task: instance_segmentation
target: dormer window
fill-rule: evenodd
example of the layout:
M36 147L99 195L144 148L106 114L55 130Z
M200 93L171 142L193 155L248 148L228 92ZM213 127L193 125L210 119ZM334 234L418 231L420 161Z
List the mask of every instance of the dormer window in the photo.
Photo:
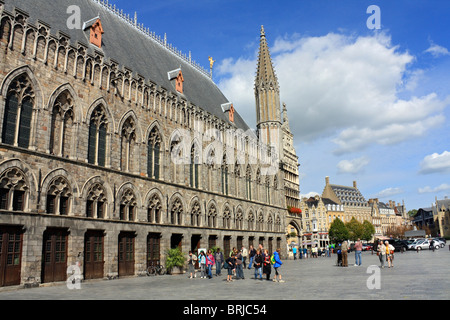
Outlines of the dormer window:
M233 123L234 123L234 116L235 110L233 105L230 101L230 103L222 104L221 106L224 113L227 112L229 117L229 121Z
M184 80L181 70L180 70L177 77L175 81L176 81L176 89L179 93L183 93L183 84Z
M183 94L183 84L184 80L181 69L180 68L169 72L168 73L168 77L171 82L173 81L176 83L174 83L176 91L182 94Z
M95 45L100 48L102 47L102 35L104 32L99 16L88 21L83 24L83 30L89 29L90 34L89 35L89 39L90 43Z

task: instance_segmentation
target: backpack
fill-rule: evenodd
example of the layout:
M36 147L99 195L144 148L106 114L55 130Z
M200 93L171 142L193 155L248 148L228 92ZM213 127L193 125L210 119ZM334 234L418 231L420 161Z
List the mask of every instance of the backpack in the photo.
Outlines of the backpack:
M270 258L270 260L271 264L275 264L275 260L274 255L273 253Z

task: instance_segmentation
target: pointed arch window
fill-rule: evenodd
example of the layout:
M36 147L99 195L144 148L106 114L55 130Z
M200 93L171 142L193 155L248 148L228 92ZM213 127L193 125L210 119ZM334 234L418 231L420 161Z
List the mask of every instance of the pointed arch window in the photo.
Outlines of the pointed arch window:
M161 200L157 194L153 195L149 203L148 209L147 214L148 212L148 222L155 223L161 223L161 217L162 207Z
M157 128L155 126L151 131L149 135L148 141L147 160L147 172L148 176L156 179L160 179L160 171L161 149L161 136Z
M50 148L50 152L55 155L67 157L70 155L70 146L72 142L72 138L75 133L74 130L74 110L73 99L69 92L65 91L58 96L53 106L51 125Z
M107 214L106 210L107 208L107 199L106 194L102 185L97 183L91 187L88 193L86 201L86 217L97 218L101 219L102 218L106 218Z
M190 186L194 188L199 188L199 166L200 160L199 153L195 144L193 144L191 148L190 159Z
M3 122L2 142L8 144L25 148L29 148L31 129L31 122L35 100L35 94L28 76L24 74L17 77L11 84L7 92Z
M108 123L104 107L101 105L96 107L91 116L89 124L88 152L88 163L95 164L101 166L105 166L106 160L106 143Z
M131 189L126 189L123 194L120 200L119 217L120 220L129 221L135 221L137 204L135 195Z
M223 228L230 229L231 227L231 212L229 207L226 207L223 213Z
M4 210L17 211L25 211L27 206L28 192L29 188L24 177L22 171L17 168L10 168L4 172L0 178L0 209Z
M246 172L246 197L249 201L250 200L252 199L251 184L251 169L250 165L247 165Z
M181 225L182 223L183 206L181 200L178 198L176 198L172 204L171 206L170 213L171 223L175 225Z
M47 194L46 212L49 214L64 215L69 215L71 210L72 195L70 186L67 180L63 177L56 177L50 184Z
M121 135L121 169L128 172L133 170L133 160L135 155L136 139L136 127L134 119L130 116L124 123L122 128Z
M241 230L243 229L243 214L241 209L238 209L236 216L236 229Z
M191 214L191 225L194 226L200 226L201 220L201 212L200 205L198 201L194 201L196 202L192 205L190 216Z
M226 154L224 154L221 169L221 180L222 190L222 194L227 195L228 195L228 168Z
M213 205L212 204L209 208L207 218L208 227L216 228L217 218L217 211L215 206Z

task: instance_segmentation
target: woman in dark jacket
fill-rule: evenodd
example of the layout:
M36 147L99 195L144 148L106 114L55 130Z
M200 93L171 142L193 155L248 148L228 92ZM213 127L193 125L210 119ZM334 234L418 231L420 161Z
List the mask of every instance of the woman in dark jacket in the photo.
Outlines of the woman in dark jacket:
M260 280L262 280L262 270L263 258L260 249L257 249L256 255L255 255L253 264L255 268L255 279L257 279L257 276L259 272Z
M270 255L268 250L266 248L264 251L263 272L263 274L267 275L266 276L266 280L270 280L271 271L272 267L271 269Z
M225 261L226 266L227 264L227 272L228 270L227 277L227 282L231 282L232 281L233 271L235 268L235 256L233 253L230 258L229 256Z

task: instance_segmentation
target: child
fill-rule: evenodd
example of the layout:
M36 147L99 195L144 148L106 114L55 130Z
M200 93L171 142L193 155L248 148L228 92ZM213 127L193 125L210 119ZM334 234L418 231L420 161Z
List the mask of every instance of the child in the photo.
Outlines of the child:
M229 256L225 261L225 264L226 262L228 266L227 269L227 282L231 282L232 280L233 275L233 271L235 268L235 255L233 252L230 258Z

